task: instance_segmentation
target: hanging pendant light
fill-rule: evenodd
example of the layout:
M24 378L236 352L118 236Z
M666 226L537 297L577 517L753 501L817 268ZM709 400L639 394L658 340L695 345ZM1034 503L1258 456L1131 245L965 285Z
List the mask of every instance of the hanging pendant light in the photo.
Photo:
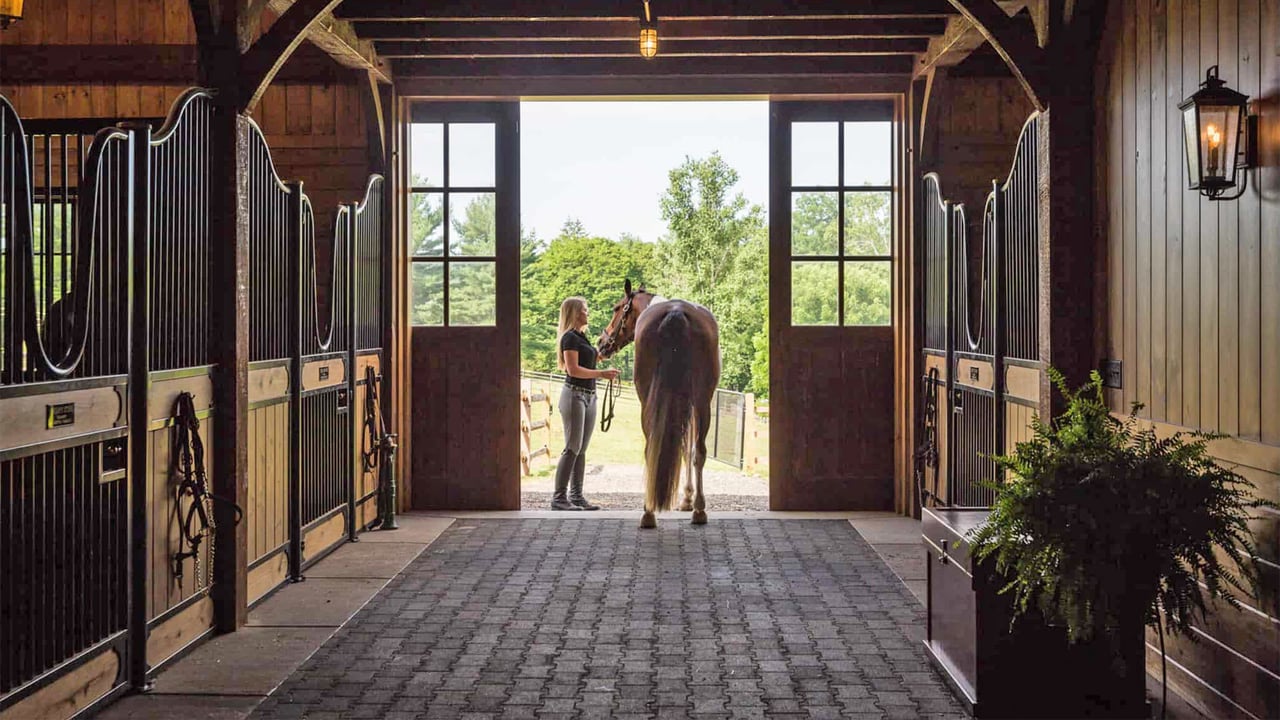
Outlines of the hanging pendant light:
M0 29L4 29L17 20L21 20L23 13L23 0L0 0Z
M651 13L648 0L644 0L644 12L640 19L640 28L639 39L640 53L646 60L655 57L658 51L658 35L656 18Z

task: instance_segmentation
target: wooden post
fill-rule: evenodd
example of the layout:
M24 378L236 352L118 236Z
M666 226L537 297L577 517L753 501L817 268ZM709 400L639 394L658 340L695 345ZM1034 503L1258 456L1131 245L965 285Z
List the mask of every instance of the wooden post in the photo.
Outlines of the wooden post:
M211 235L216 244L211 256L210 285L220 290L211 294L211 350L214 412L213 445L218 451L212 461L212 492L243 508L247 501L248 442L249 280L248 167L250 126L248 118L239 112L241 55L249 47L260 11L251 11L249 0L227 0L216 5L205 0L191 0L192 4L207 3L208 13L203 22L214 24L201 35L201 81L215 90L217 107L211 128L213 191L210 202ZM216 629L221 632L235 631L247 622L247 524L237 524L232 505L219 502L213 507L216 524L214 582L211 592L214 603Z
M213 124L213 188L210 213L217 245L211 256L211 285L221 290L210 295L212 322L213 387L214 401L213 446L219 450L213 459L213 492L242 507L247 500L248 440L248 362L249 358L248 303L249 256L248 251L248 119L238 113L225 96L220 96ZM235 631L247 621L247 524L237 524L233 509L228 503L215 503L215 573L212 591L217 629L222 632Z
M1077 12L1073 26L1053 39L1054 80L1048 94L1049 108L1040 114L1038 131L1040 274L1039 334L1040 358L1064 374L1069 385L1078 387L1099 364L1100 356L1097 341L1104 318L1098 312L1103 305L1099 298L1107 286L1098 259L1103 256L1094 228L1093 147L1094 129L1094 64L1105 3L1095 1L1093 11ZM1046 373L1041 379L1040 414L1057 412L1062 399L1053 391Z

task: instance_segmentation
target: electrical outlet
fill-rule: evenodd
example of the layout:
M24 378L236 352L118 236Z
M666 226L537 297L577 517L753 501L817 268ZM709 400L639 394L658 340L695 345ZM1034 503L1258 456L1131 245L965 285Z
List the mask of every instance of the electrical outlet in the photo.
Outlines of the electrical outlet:
M1103 387L1117 389L1122 388L1122 362L1118 360L1103 360L1102 366Z

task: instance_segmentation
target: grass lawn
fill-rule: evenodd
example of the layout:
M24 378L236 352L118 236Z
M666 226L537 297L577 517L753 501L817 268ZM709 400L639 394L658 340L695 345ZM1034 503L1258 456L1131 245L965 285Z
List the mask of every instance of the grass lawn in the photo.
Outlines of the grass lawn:
M644 439L640 422L640 405L631 388L625 388L623 394L617 400L613 422L608 432L601 432L599 425L599 415L604 411L603 390L598 398L598 415L587 453L588 460L594 464L643 465ZM544 477L553 471L555 462L564 446L563 424L554 403L558 402L559 388L552 388L553 401L549 447L550 454L534 460L531 477ZM540 447L541 439L546 437L543 431L535 431L533 444Z
M608 432L601 432L598 418L604 411L603 383L601 389L597 399L597 418L587 452L588 462L592 464L642 466L644 462L644 439L640 422L640 404L633 387L626 385L617 400L613 422ZM555 464L563 447L563 427L556 405L559 399L560 386L536 381L533 386L535 390L542 387L550 391L552 402L550 427L549 454L534 459L530 478L546 477L553 472ZM533 433L532 443L535 449L541 446L543 439L547 437L545 431L538 430ZM709 459L708 467L726 470L730 467ZM541 406L535 405L534 411L535 420L539 415ZM766 449L769 443L766 437L761 441ZM751 473L767 478L767 472Z

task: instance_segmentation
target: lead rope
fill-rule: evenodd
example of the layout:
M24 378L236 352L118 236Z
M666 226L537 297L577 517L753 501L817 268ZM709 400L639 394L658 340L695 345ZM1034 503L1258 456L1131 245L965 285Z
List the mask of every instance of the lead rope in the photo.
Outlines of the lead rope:
M922 508L930 498L936 503L939 499L937 495L938 476L940 468L937 441L937 388L939 375L937 367L932 367L924 380L923 427L924 440L915 453L915 476L919 503ZM934 475L932 492L925 488L926 468L932 468Z
M188 557L194 560L197 586L207 587L209 570L214 564L214 544L210 542L207 565L201 562L200 546L206 537L211 536L216 528L211 507L214 501L229 504L235 510L235 524L239 524L243 514L242 509L232 501L209 492L205 468L203 443L199 434L199 423L191 392L180 392L175 401L174 417L175 475L178 481L175 493L175 505L180 522L180 549L173 555L173 575L182 588L184 577L184 562ZM190 498L191 503L184 515L182 508L184 496ZM190 550L181 549L183 542ZM192 528L198 520L198 528Z
M607 382L603 400L603 409L600 421L600 428L601 432L608 432L614 418L614 413L616 402L621 393L621 384L616 382L611 378Z

